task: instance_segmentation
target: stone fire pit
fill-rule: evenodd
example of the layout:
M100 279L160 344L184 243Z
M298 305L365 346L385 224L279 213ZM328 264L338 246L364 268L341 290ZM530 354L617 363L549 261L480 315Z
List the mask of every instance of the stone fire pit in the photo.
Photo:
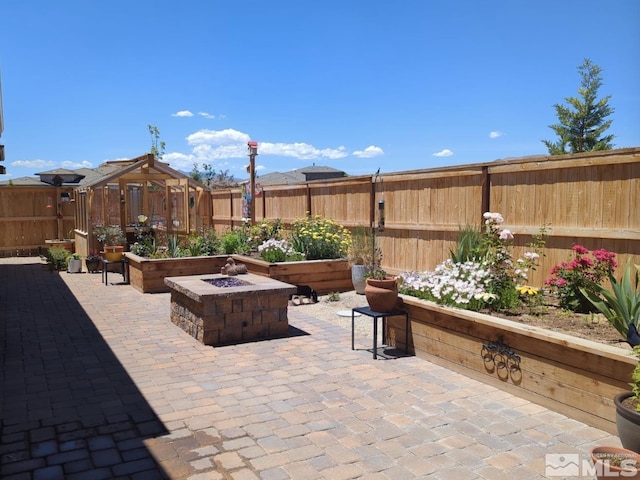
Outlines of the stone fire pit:
M289 284L258 275L249 274L230 277L217 274L165 278L165 283L171 290L171 321L203 344L215 346L254 340L286 336L288 331L287 307L289 295L296 293L296 287Z

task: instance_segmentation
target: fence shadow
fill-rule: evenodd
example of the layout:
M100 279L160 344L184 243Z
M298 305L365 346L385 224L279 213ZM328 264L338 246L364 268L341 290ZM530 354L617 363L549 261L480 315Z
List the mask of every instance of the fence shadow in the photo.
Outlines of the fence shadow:
M4 264L0 266L0 389L2 393L0 400L0 478L44 468L54 477L56 472L83 478L104 478L127 477L142 473L147 478L168 478L145 445L144 440L169 433L74 296L57 274L51 274L40 264Z

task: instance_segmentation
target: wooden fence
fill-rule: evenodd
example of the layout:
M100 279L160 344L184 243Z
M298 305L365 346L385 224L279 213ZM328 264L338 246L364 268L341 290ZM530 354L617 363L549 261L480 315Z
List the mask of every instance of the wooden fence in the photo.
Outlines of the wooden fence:
M383 267L392 272L429 270L448 257L456 242L460 226L481 224L484 211L500 212L505 220L504 226L515 234L515 255L521 255L543 225L547 227L548 235L541 265L529 282L540 286L548 276L551 267L568 257L574 244L581 244L591 250L603 248L616 253L620 265L629 260L640 264L640 147L605 152L549 157L534 157L487 163L339 179L284 186L264 186L256 199L256 219L279 219L288 223L309 213L331 218L351 228L377 224L378 204L383 199L385 207L385 229L377 234L377 241L383 252ZM45 240L65 237L75 224L73 203L63 201L63 193L72 189L46 186L0 186L0 256L34 254L46 246ZM239 188L211 191L211 223L220 233L243 224L242 192Z
M69 238L69 232L74 229L74 203L70 201L73 197L73 188L44 186L0 186L0 256L18 256L38 254L46 246L46 240Z
M506 221L502 227L514 232L515 255L522 255L542 226L547 229L546 246L540 267L531 275L530 284L541 285L548 276L552 266L569 257L573 245L580 244L591 250L603 248L615 252L619 263L623 265L629 260L640 264L640 147L610 151L550 157L534 157L471 165L348 178L329 181L317 181L299 185L263 187L256 199L256 220L278 218L287 223L308 213L328 217L348 227L377 225L378 203L383 199L385 208L385 229L375 235L383 253L383 267L392 272L429 270L448 257L457 240L459 228L466 225L479 225L485 211L500 212ZM243 214L241 189L212 191L212 223L219 232L242 225Z

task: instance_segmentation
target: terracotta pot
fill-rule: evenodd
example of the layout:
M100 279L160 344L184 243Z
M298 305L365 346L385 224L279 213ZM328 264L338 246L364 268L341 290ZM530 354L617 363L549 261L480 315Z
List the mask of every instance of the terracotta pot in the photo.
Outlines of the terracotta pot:
M640 466L640 454L623 448L610 446L598 446L591 449L591 459L595 468L597 480L604 480L614 478L640 479L640 467L636 467L632 466L635 459L636 465ZM620 467L614 464L616 458L621 459L623 463Z
M366 298L369 305L373 311L384 313L392 311L396 305L398 297L398 286L396 278L389 278L382 280L367 278L366 280L365 293Z
M616 424L619 437L624 448L640 453L640 412L633 411L622 404L625 399L632 396L633 392L627 391L619 394L614 398L614 402L616 410Z

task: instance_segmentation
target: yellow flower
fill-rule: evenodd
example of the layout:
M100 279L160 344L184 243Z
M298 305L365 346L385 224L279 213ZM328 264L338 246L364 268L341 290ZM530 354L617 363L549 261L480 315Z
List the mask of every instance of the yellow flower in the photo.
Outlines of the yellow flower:
M539 290L539 288L526 285L521 286L516 287L516 288L519 293L524 296L527 295L533 296L538 294Z

